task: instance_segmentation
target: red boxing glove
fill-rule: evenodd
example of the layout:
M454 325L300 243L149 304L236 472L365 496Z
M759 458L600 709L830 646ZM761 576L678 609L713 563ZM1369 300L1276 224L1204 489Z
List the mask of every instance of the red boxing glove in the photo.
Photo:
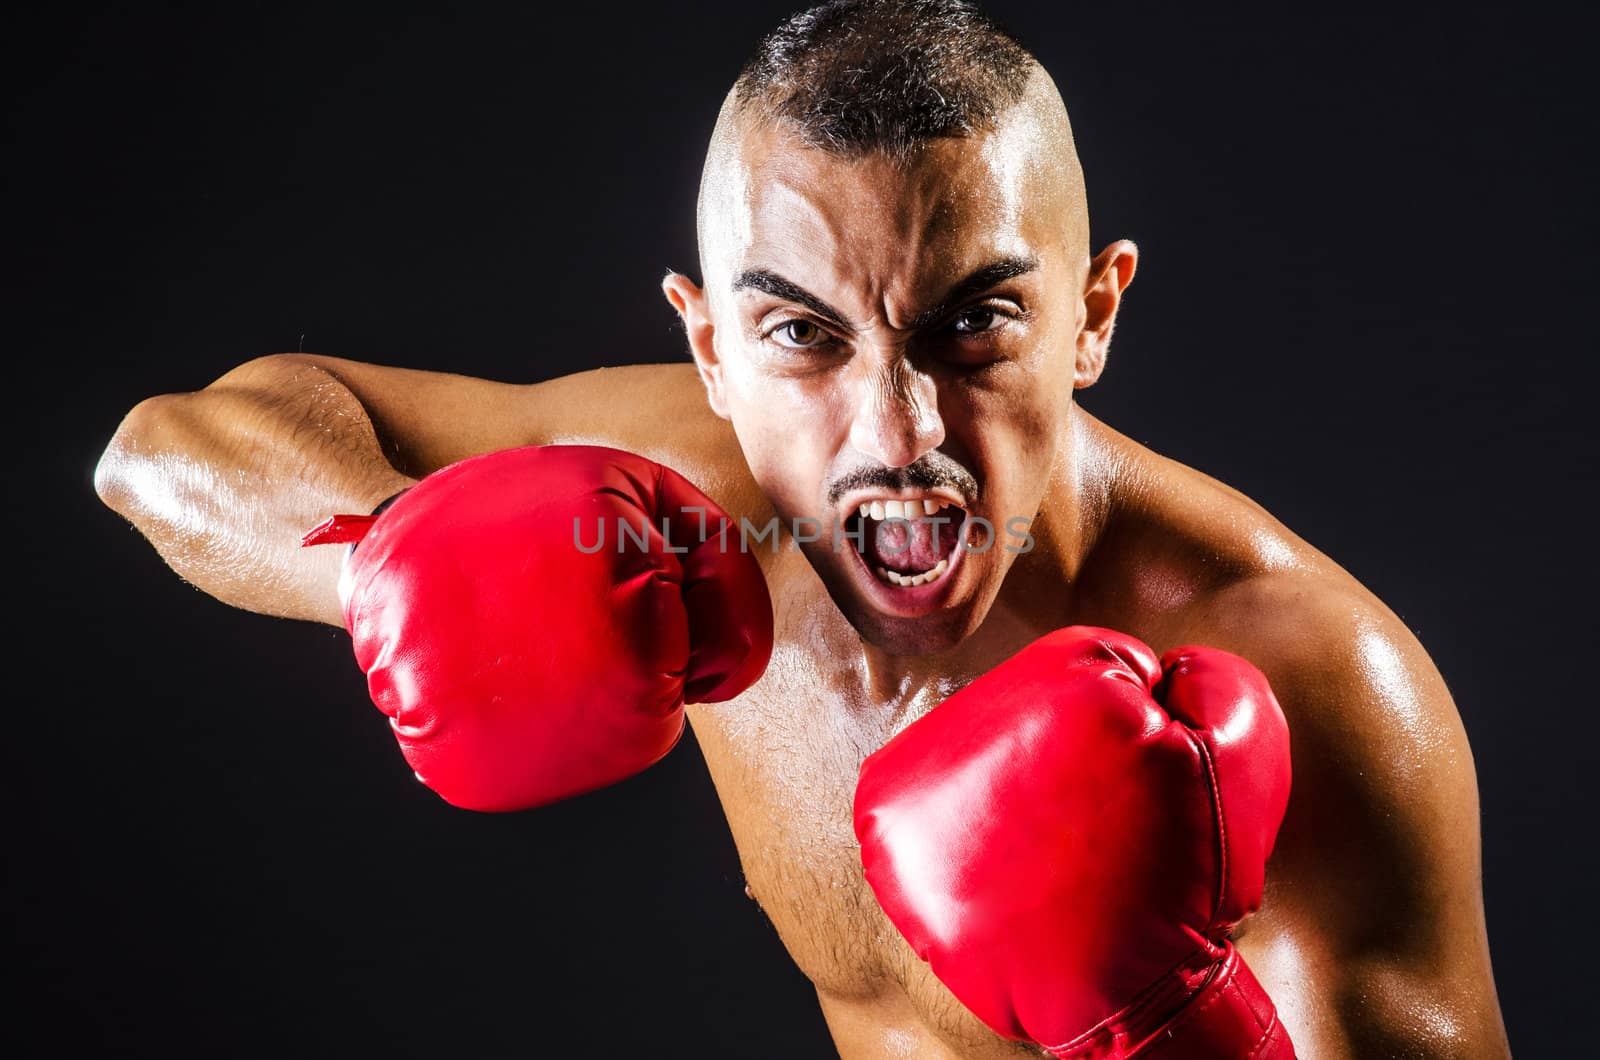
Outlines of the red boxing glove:
M1110 630L1071 626L1041 638L916 721L864 762L855 798L854 819L867 879L890 920L954 995L998 1034L1039 1043L1058 1058L1292 1058L1294 1049L1268 997L1227 939L1228 932L1259 905L1266 862L1286 807L1291 782L1287 723L1262 673L1237 656L1202 647L1176 648L1159 661L1145 644Z
M306 535L306 545L359 540L339 582L344 618L374 703L388 716L404 755L422 781L454 806L491 811L522 809L588 791L636 774L665 755L682 735L685 701L726 701L756 682L766 667L772 644L772 608L763 575L723 511L676 472L636 455L596 446L550 446L515 449L470 458L432 474L394 500L378 517L336 516Z

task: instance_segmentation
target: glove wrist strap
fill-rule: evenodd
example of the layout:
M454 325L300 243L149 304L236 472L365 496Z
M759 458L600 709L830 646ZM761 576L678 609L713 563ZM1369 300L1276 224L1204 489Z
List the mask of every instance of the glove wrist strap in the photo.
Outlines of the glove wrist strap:
M1076 1040L1047 1051L1063 1060L1294 1060L1292 1044L1267 993L1231 944L1226 942L1222 959L1182 968L1117 1015Z
M381 514L407 490L401 490L387 498L374 508L370 515L338 514L329 517L305 533L301 541L301 547L347 543L353 546L363 539Z

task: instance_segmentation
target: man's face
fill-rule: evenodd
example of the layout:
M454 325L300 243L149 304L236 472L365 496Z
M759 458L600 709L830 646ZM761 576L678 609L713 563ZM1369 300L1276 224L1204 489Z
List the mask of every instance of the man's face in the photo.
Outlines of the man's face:
M906 165L876 155L854 160L799 146L778 128L749 133L703 236L712 358L699 356L714 407L731 420L750 468L847 618L868 641L893 654L918 654L950 647L974 630L987 612L1043 498L1069 422L1074 378L1074 344L1083 320L1084 255L1027 134L1005 125L985 136L935 141Z

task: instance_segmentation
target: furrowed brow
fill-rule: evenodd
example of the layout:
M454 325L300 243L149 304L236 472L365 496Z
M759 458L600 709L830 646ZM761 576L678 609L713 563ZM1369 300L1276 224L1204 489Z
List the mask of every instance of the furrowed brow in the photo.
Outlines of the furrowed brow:
M758 290L770 295L805 307L818 316L841 328L848 328L844 316L821 299L778 274L762 269L747 269L736 275L732 285L734 291L746 289Z
M921 329L936 323L962 303L1007 280L1035 270L1040 266L1037 259L1030 256L1009 256L983 265L952 286L937 304L919 314L912 323L912 329Z

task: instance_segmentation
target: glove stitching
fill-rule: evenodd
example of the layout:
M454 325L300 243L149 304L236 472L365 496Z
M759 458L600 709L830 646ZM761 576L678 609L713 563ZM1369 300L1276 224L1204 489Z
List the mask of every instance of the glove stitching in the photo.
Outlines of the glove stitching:
M1200 1004L1180 1013L1175 1019L1164 1028L1162 1032L1165 1036L1157 1046L1151 1050L1152 1055L1158 1052L1161 1045L1167 1044L1175 1039L1179 1030L1187 1023L1191 1021L1219 1002L1225 999L1230 992L1238 992L1237 979L1230 977L1229 982Z
M1147 1013L1170 1000L1170 981L1193 963L1197 955L1210 959L1203 951L1196 951L1175 964L1125 1006L1059 1045L1044 1045L1047 1051L1056 1054L1075 1049L1080 1049L1091 1040L1104 1035L1112 1026L1141 1023ZM1204 991L1216 978L1219 973L1214 967L1206 976L1201 987L1189 995L1190 1000ZM1203 1011L1209 1000L1196 1011Z
M1239 1002L1256 1023L1260 1034L1248 1053L1244 1054L1242 1060L1249 1060L1258 1055L1274 1036L1274 1032L1282 1026L1274 1008L1269 1020L1263 1025L1252 1006L1244 999L1243 992L1238 980L1238 968L1229 973L1229 981L1211 997L1191 1010L1180 1014L1165 1030L1166 1037L1150 1052L1154 1056L1162 1046L1173 1041L1184 1024L1191 1021L1219 1002L1227 998L1230 993L1239 995ZM1235 955L1231 959L1238 962L1243 959Z
M1260 1054L1263 1049L1277 1038L1277 1032L1281 1025L1275 1010L1261 1037L1246 1055L1244 1060L1250 1060Z
M1228 829L1214 760L1209 746L1195 735L1194 741L1205 765L1218 836L1218 884L1213 908L1204 933L1209 940L1216 929L1228 889L1229 870L1228 859Z
M651 494L655 502L655 510L652 514L661 520L663 548L671 548L674 544L667 535L671 517L663 512L663 506L670 508L674 506L666 489L665 477L668 469L660 463L652 462L654 469L654 479ZM678 581L680 588L687 588L688 580L686 560L693 547L681 555L667 554L673 557L679 569L679 577ZM682 517L682 507L678 506L677 515Z

